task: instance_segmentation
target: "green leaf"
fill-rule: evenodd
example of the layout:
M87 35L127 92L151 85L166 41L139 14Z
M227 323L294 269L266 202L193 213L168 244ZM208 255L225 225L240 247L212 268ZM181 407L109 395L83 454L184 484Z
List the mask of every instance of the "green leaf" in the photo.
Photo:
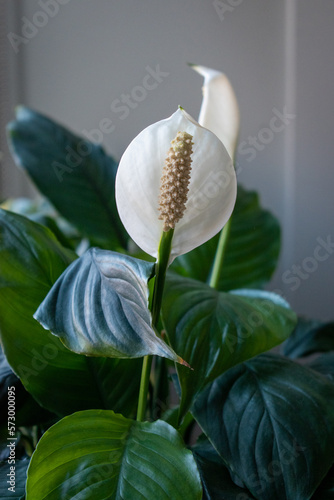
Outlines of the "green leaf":
M14 464L9 464L8 461L2 462L0 464L0 498L3 500L19 500L24 498L25 492L26 476L27 468L29 464L29 459L23 460L16 460ZM13 488L13 486L10 482L11 478L15 477L14 484L14 489L9 490L8 488ZM13 473L13 468L11 471L9 467L14 467L15 476L11 476L7 476L7 474Z
M72 263L58 280L36 312L34 316L46 329L50 329L72 351L88 355L124 358L135 358L153 354L179 361L178 357L162 339L158 337L152 327L152 320L148 305L148 281L155 265L121 254L94 248L89 250L79 259Z
M232 480L228 469L221 458L217 453L208 440L204 439L200 439L192 449L201 477L204 491L203 500L254 500L254 497L244 488L235 484Z
M21 106L17 108L16 119L8 125L8 134L10 146L15 162L27 172L42 194L46 196L63 216L80 229L84 234L108 248L126 247L128 238L118 216L115 199L115 178L117 166L114 160L105 154L101 147L77 136L48 118L27 108Z
M239 185L236 204L232 217L230 233L226 248L223 270L220 278L219 289L224 291L241 288L259 288L269 281L277 265L280 247L280 228L277 219L268 212L260 207L258 196L255 192L248 192ZM188 253L177 258L171 267L175 271L184 276L207 282L211 272L219 238L218 235L206 243Z
M128 499L135 500L200 500L202 496L200 479L192 453L185 446L179 434L165 422L160 421L143 423L126 419L121 415L117 415L113 412L92 410L78 413L65 418L47 431L40 441L32 458L28 472L27 489L27 500L58 500L62 498L80 498L80 500Z
M282 346L281 351L283 355L293 359L306 356L319 352L325 352L334 350L334 322L325 323L314 320L299 318L298 323L291 335Z
M319 485L334 461L334 386L322 376L290 360L271 354L264 354L233 368L207 386L195 402L193 414L203 430L230 469L237 475L257 500L308 500Z
M295 315L289 308L287 303L279 296L265 291L249 290L240 290L229 293L219 292L200 282L170 275L167 280L166 291L163 304L163 320L173 348L189 363L193 371L185 369L181 366L177 367L182 390L181 406L180 410L181 416L189 409L196 394L209 382L233 366L279 344L288 337L295 323Z
M25 387L41 405L60 415L65 415L78 410L93 408L108 408L130 414L134 408L135 398L138 393L141 367L141 360L124 360L101 358L90 358L76 354L64 347L60 340L45 330L33 318L34 313L58 277L75 258L75 254L63 248L48 229L21 216L0 209L0 324L1 340L5 354L10 365Z

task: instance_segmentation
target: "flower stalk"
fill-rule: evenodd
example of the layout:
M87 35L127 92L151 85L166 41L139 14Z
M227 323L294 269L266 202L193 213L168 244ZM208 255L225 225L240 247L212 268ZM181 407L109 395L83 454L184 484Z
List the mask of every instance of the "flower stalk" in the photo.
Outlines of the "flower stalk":
M175 230L171 229L168 232L163 231L158 252L158 257L156 265L156 272L151 309L153 327L157 328L159 320L162 302L163 291L164 287L166 274L172 245L173 231ZM143 364L141 378L137 414L137 421L143 421L145 418L147 399L152 360L152 356L145 356L143 360Z

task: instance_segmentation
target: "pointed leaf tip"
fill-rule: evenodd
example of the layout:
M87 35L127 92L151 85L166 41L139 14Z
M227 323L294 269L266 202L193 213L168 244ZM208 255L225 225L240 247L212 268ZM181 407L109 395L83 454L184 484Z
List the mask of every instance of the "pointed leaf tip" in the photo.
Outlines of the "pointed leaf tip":
M194 371L194 367L193 369L186 361L179 357L177 361L180 364L187 367L188 368L192 371Z

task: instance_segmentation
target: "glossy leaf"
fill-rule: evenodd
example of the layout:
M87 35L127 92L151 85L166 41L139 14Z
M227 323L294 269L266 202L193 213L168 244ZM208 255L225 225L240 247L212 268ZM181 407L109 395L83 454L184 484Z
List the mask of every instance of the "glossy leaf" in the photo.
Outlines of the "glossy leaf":
M59 498L79 498L83 500L125 499L138 500L200 500L202 496L200 479L192 453L185 446L179 434L171 426L161 421L143 423L129 420L110 411L96 411L92 410L78 413L65 418L47 431L40 441L34 454L28 471L27 492L27 500L59 500Z
M289 308L287 303L279 296L268 292L253 290L240 290L229 293L219 292L202 283L175 275L169 275L163 305L163 320L173 348L189 363L194 371L186 370L181 365L177 367L182 390L181 407L181 415L188 410L194 397L206 384L233 366L279 344L288 337L295 324L295 315Z
M280 230L278 220L267 211L260 207L258 196L255 192L246 191L239 185L237 199L231 221L231 227L225 255L223 268L219 283L219 289L224 291L241 288L259 288L269 281L277 265L280 247ZM193 278L208 283L219 239L219 235L194 250L177 258L173 264L171 269L184 276Z
M310 355L319 352L334 351L334 322L325 323L315 320L311 320L304 318L299 318L298 323L291 335L283 345L281 350L284 355L293 359Z
M203 487L203 500L254 500L254 497L244 488L235 484L232 480L230 472L221 458L207 439L200 439L192 449L201 476Z
M93 248L88 251L64 272L36 312L34 316L43 326L59 337L68 348L75 352L95 356L103 356L123 358L136 358L151 354L155 354L178 362L178 357L161 338L157 336L152 327L152 320L148 305L148 288L147 283L153 271L154 265L125 255Z
M319 485L334 461L334 386L322 376L290 360L271 354L264 354L233 368L207 386L195 402L193 413L203 430L230 469L237 475L257 500L305 500L310 498Z
M49 332L45 331L32 316L49 291L52 285L75 257L73 253L63 248L49 230L23 217L0 209L0 322L1 340L8 362L25 387L41 405L60 415L65 415L75 411L90 408L109 408L129 414L134 408L134 399L138 392L141 367L141 360L122 360L81 356L70 351L54 336Z
M0 463L0 496L1 500L19 500L23 499L25 494L26 474L27 468L29 464L29 459L23 460L16 460L14 464L10 464L6 461ZM15 466L15 474L11 477L15 477L14 484L14 488L9 482L11 478L6 475L10 473L10 467ZM8 490L8 488L13 488L15 489Z
M126 246L128 238L118 216L115 200L115 180L117 165L111 157L107 156L101 147L77 136L52 120L30 109L20 106L16 112L16 120L8 124L8 134L10 146L15 162L27 172L42 194L48 198L62 215L81 230L87 236L109 248L116 248L120 246Z

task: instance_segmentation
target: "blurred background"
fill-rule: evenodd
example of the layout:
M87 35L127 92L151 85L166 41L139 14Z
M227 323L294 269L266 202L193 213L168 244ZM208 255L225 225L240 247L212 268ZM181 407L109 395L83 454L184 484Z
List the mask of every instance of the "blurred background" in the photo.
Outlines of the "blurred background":
M225 72L234 86L241 110L241 129L237 160L238 182L260 193L262 204L278 217L283 227L283 246L279 267L269 287L284 296L299 314L324 320L334 320L334 231L333 162L334 154L334 4L333 0L214 0L125 0L121 2L106 0L0 0L0 199L19 196L34 196L34 190L23 174L14 166L7 149L4 127L14 116L14 106L21 103L40 111L80 134L102 141L107 152L119 159L129 142L146 126L171 115L180 104L196 119L200 110L202 78L188 66L189 62L207 66ZM143 89L144 81L158 84Z

